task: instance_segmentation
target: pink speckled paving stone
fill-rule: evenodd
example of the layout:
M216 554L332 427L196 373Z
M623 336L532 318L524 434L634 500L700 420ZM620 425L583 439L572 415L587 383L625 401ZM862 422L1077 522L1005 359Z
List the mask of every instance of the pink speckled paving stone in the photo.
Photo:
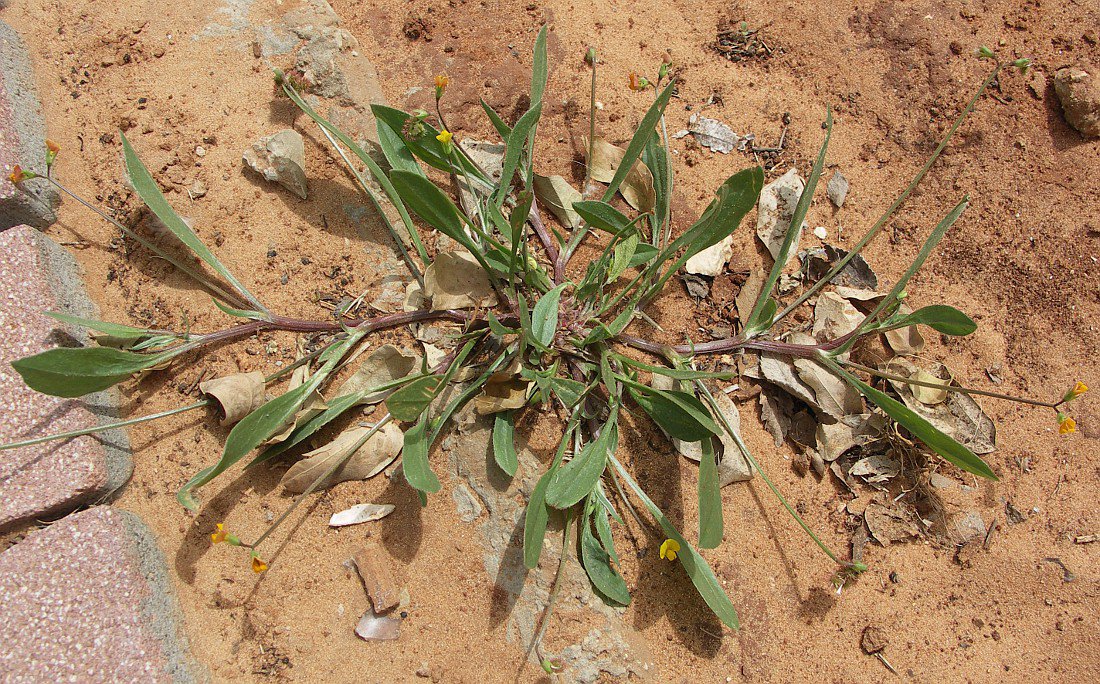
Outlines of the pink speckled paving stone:
M0 612L0 682L194 682L202 674L189 655L177 604L169 589L164 560L144 523L132 513L104 506L76 513L36 533L0 554L0 592L3 608Z
M44 310L58 310L82 317L96 315L82 288L75 262L63 249L33 228L21 226L0 233L0 370L0 443L20 441L47 434L77 430L113 420L117 409L117 392L102 392L75 400L44 396L28 388L10 365L12 361L64 343L71 345L87 336L40 313ZM0 451L0 533L38 519L59 516L84 504L96 503L125 483L133 469L125 433L117 430L65 441L54 441L14 450Z

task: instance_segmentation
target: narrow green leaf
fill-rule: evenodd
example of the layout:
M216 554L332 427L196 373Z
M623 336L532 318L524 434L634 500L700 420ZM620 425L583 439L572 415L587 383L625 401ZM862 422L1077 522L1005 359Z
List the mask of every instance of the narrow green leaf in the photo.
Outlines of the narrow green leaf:
M510 477L514 477L518 468L518 457L515 446L514 427L514 411L496 413L492 437L494 459L499 468Z
M36 391L53 396L72 398L106 389L128 378L133 374L160 364L181 353L182 349L152 354L142 354L105 347L89 347L85 348L55 348L10 363L23 379L27 386Z
M630 267L636 251L639 245L639 237L635 232L620 242L615 246L611 263L607 276L607 282L612 283L615 281Z
M909 314L890 322L890 328L899 328L917 324L926 325L941 333L954 336L964 336L969 335L976 331L977 325L969 316L953 307L945 305L931 305L919 309Z
M666 432L673 437L686 441L698 441L711 436L721 434L721 429L714 422L708 410L694 395L679 390L660 390L637 383L619 375L633 398L654 421Z
M411 115L406 112L383 105L373 104L371 109L377 120L383 123L404 140L408 149L418 158L433 167L448 172L453 172L455 163L467 174L471 176L474 180L488 187L492 185L489 179L485 177L484 172L471 163L464 155L456 154L449 157L444 151L442 144L436 137L441 132L426 122L421 123L423 134L412 139L403 135L403 130Z
M549 348L557 331L559 316L559 310L561 295L565 288L572 284L567 282L559 285L542 296L535 305L531 318L531 341L539 348L545 350Z
M256 320L269 320L268 316L258 311L250 310L246 310L234 308L220 302L216 299L212 299L215 306L224 313L230 316Z
M390 165L391 169L398 169L424 175L424 172L410 150L403 136L392 128L382 119L376 118L376 129L383 154Z
M480 102L484 110L493 126L502 140L508 140L510 134L512 129L499 115L483 98Z
M608 457L613 454L618 445L618 434L616 422L616 413L613 408L611 416L604 425L599 436L594 440L583 446L578 454L570 461L558 469L546 492L546 503L554 508L565 509L577 503L589 495L594 489L606 466Z
M675 81L670 81L668 85L661 91L641 121L625 151L622 159L611 182L601 198L605 203L612 199L642 153L651 138L655 133L655 127L675 89Z
M700 462L698 486L697 490L699 503L699 547L707 549L716 547L722 542L724 525L718 468L715 458L714 441L710 438L701 439L702 454Z
M477 248L466 233L462 216L452 200L448 197L427 177L411 172L395 168L391 173L390 178L397 193L409 208L432 227L463 245L472 252L476 253Z
M594 515L595 524L598 537L602 546L609 556L617 565L620 561L615 549L613 533L610 526L610 515L605 508L601 505Z
M901 403L867 384L841 367L830 359L826 364L868 399L877 405L887 414L937 453L963 470L994 481L1000 480L988 465L970 450L935 427L925 419Z
M443 375L428 375L413 381L393 393L385 400L386 408L395 419L407 422L415 421L421 416L435 397L442 383Z
M553 394L559 398L567 409L573 409L580 401L584 393L586 388L584 384L578 381L568 378L552 376L548 379L548 385Z
M653 228L652 234L655 244L665 225L665 219L669 212L673 179L670 173L667 151L662 142L660 135L655 134L648 143L642 156L643 163L651 170L654 180L655 204L651 221Z
M758 166L731 175L716 191L716 196L698 220L686 231L671 243L658 255L651 268L660 267L683 247L684 252L668 269L658 283L659 288L694 255L726 238L738 227L745 216L756 206L763 183L763 170Z
M234 287L235 290L260 309L266 311L258 301L219 260L176 213L167 201L150 173L139 158L125 135L120 131L127 171L132 185L137 193L149 208L172 234Z
M580 531L580 554L582 563L593 585L599 594L610 603L622 606L629 605L631 598L626 583L616 570L612 567L609 555L592 533L590 521L587 517L582 517L579 527Z
M776 308L773 302L770 308L770 315L765 316L768 302L793 249L794 243L801 233L803 223L814 195L824 164L832 129L832 113L830 108L827 112L825 137L805 186L794 211L780 251L766 280L751 313L746 322L746 330L757 332L771 328Z
M344 413L357 405L362 398L363 393L357 392L334 398L328 402L325 410L314 416L294 430L286 440L272 445L265 449L245 466L249 468L267 461L287 451L300 444Z
M407 482L415 489L425 494L438 492L442 485L432 470L429 461L429 454L430 442L427 432L429 424L429 417L425 413L411 429L405 433L402 454L402 469Z
M612 456L612 462L622 477L635 492L668 537L677 541L681 547L677 557L702 598L707 605L723 623L733 629L739 629L739 623L736 611L708 564L675 528L663 513L634 480L620 462Z
M598 229L617 235L630 225L632 221L618 210L607 202L595 200L588 200L580 202L575 202L572 209L589 225Z
M124 340L131 340L140 339L155 334L155 331L127 325L99 321L57 312L45 311L46 315L63 322L89 329Z
M549 517L549 509L545 502L545 494L554 473L553 465L538 481L529 499L525 512L523 549L525 566L529 569L533 569L537 567L543 544Z

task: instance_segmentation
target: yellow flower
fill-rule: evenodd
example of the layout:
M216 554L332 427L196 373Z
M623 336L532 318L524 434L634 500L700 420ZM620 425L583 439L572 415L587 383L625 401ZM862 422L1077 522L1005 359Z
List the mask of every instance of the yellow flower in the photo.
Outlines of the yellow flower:
M440 74L436 76L434 81L437 91L442 92L448 87L449 83L449 77L444 74Z
M21 165L16 164L13 169L13 170L9 176L9 180L14 184L18 184L28 179L38 177L35 173L22 169Z
M453 135L449 130L444 129L435 137L442 145L445 154L450 154L452 150L452 145Z
M1078 381L1072 389L1067 392L1064 398L1064 401L1071 401L1079 397L1088 391L1088 387L1084 382Z
M1059 415L1059 434L1066 435L1076 432L1076 422L1072 417Z
M253 572L258 574L265 572L268 568L267 563L254 554L252 557L252 568Z
M211 539L214 544L225 542L235 546L240 546L240 539L235 535L225 530L223 523L216 523L216 532L211 534Z
M51 166L55 160L57 155L61 149L59 144L52 140L47 138L45 141L47 150L46 161L47 168Z
M673 561L677 558L677 554L681 548L679 542L673 539L667 539L661 544L660 551L660 557L669 561Z
M631 72L629 75L629 89L636 91L642 91L650 85L650 82L644 77L639 76L636 72Z

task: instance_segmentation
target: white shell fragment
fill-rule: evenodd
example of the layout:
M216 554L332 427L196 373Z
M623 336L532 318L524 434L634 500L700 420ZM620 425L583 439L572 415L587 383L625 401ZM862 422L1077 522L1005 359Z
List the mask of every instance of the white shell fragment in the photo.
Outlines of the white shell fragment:
M365 503L356 505L332 515L329 522L330 527L341 527L379 520L390 514L396 507L391 504L379 504Z

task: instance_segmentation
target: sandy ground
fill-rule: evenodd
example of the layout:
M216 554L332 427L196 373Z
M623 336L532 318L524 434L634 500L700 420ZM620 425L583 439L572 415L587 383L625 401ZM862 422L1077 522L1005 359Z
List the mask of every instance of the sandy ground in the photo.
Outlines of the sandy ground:
M966 192L974 204L909 288L915 303L951 303L974 316L981 330L966 341L932 345L926 355L948 363L961 383L989 387L985 369L1000 367L1001 391L1051 398L1080 378L1097 386L1100 146L1068 128L1042 75L1073 62L1100 66L1100 9L1073 2L867 2L639 2L333 2L378 70L386 97L396 106L423 106L433 74L450 73L449 112L457 135L488 136L477 97L510 115L523 104L533 36L543 21L550 24L551 83L537 165L542 172L580 177L578 140L587 129L585 48L595 44L601 55L601 130L612 140L624 140L643 113L648 99L625 88L629 70L652 74L667 50L683 84L668 113L672 131L698 111L774 145L789 112L788 149L769 178L796 164L804 174L819 144L826 103L836 106L836 126L828 159L853 183L848 202L839 212L819 197L808 221L849 246L902 189L985 74L970 52L980 43L1037 60L1035 77L1009 76L982 102L927 181L866 256L882 278L897 278L931 226ZM1079 435L1060 439L1051 412L986 399L982 404L998 424L998 450L990 459L1002 482L979 484L983 506L1001 512L986 547L964 555L933 542L866 548L871 571L836 596L829 581L835 569L785 515L761 483L724 489L728 539L707 555L743 616L741 632L717 631L680 571L649 553L626 569L636 600L623 618L643 635L658 664L653 681L893 681L895 677L858 645L865 626L880 626L890 637L885 654L905 681L1087 681L1100 665L1098 545L1074 544L1074 536L1097 533L1100 415L1095 400L1081 403ZM176 188L169 198L236 273L282 314L324 317L318 298L358 293L378 285L382 237L363 243L341 206L358 201L352 185L285 101L273 101L270 76L252 51L239 19L278 16L296 2L64 2L17 0L0 14L26 38L36 69L50 135L66 149L57 171L73 188L115 210L134 209L124 182L117 129L121 124L161 182ZM209 416L188 415L131 430L137 472L119 503L151 524L172 565L195 652L217 680L408 681L425 662L436 680L462 682L539 679L491 615L492 586L483 569L476 526L458 521L448 487L421 512L407 487L383 480L342 485L317 499L270 571L258 579L234 549L210 546L208 534L217 520L253 538L289 501L276 487L281 470L232 473L208 487L197 519L177 506L173 493L194 471L214 461L226 434ZM127 250L110 227L68 202L50 235L73 249L107 320L208 330L225 323L206 297L154 258ZM126 386L127 410L144 413L186 403L200 375L273 368L295 356L292 335L267 335L212 352L193 366ZM414 601L399 642L367 644L351 633L367 603L356 577L343 566L367 534L382 539ZM794 474L789 449L774 449L751 404L743 408L746 438L769 472L831 545L847 545L845 498L834 483ZM252 140L291 124L307 135L311 199L302 202L241 172L240 154ZM647 427L624 433L624 451L645 481L665 485L659 500L693 529L695 470ZM717 183L752 159L714 154L677 141L675 161L684 220L703 209ZM711 49L719 23L744 21L762 30L774 52L767 60L733 64ZM692 331L714 323L714 309L696 306L677 286L656 307L665 329ZM327 515L362 501L392 501L399 511L373 530L328 531ZM748 230L739 232L732 271L753 269L759 257ZM547 644L560 649L574 636L568 608L551 624ZM1027 514L1026 521L1006 524L1004 502ZM200 200L185 192L197 178L209 188ZM1075 577L1069 582L1048 558L1059 558Z

